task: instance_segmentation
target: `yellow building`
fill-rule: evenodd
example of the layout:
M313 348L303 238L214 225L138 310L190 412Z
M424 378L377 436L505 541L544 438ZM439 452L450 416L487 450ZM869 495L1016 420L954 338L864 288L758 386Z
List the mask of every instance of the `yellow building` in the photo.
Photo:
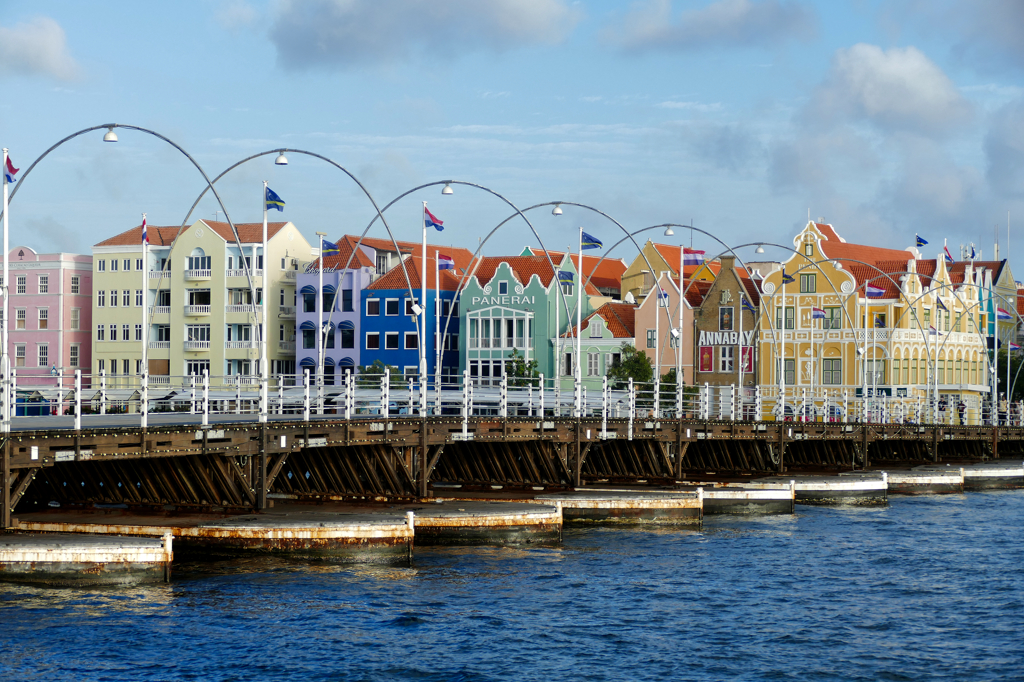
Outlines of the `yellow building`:
M967 422L979 420L982 398L987 395L986 315L980 302L980 275L970 265L950 271L943 259L923 259L917 249L898 250L846 243L830 225L811 222L794 239L794 253L765 278L761 298L759 368L764 417L777 417L784 410L788 418L806 416L894 421L932 419L934 396L944 421L960 423L957 406L962 404ZM784 390L785 408L779 390Z

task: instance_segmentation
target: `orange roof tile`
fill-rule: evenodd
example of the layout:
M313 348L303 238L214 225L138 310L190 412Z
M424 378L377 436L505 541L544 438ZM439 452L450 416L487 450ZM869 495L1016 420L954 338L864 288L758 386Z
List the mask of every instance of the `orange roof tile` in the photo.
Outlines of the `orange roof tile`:
M481 286L490 282L501 263L508 263L513 272L522 285L527 286L532 276L537 275L542 285L547 287L555 276L547 257L543 255L535 256L508 256L484 257L477 262L472 271L476 276ZM588 295L597 296L601 294L593 283L588 282L585 290ZM557 268L559 262L552 258Z
M361 246L352 259L350 267L375 267L375 261L361 248L366 247L374 250L395 253L395 244L389 239L381 239L368 237L359 242L359 237L352 235L344 235L336 241L340 249L338 254L324 257L325 267L344 268L357 243ZM433 251L438 250L443 254L451 256L456 263L456 267L463 270L467 268L472 258L472 253L467 249L450 246L444 246L428 244L428 257L432 257ZM422 244L417 242L397 241L401 254L419 254ZM313 269L319 267L319 259L315 259L311 265Z
M147 235L151 245L160 246L170 246L179 231L180 226L157 226L147 225ZM100 247L105 246L140 245L142 230L141 224L133 228L105 240L94 246Z
M401 264L397 265L370 285L367 289L378 290L405 290L410 282L415 292L419 290L421 281L420 266L423 259L419 256L412 256L404 260L405 269L408 273L408 283ZM453 270L447 269L439 272L439 279L440 289L444 291L457 291L462 274L456 274ZM428 255L426 271L427 289L432 291L435 287L434 273L436 266L436 261L432 256Z
M599 288L608 289L617 289L621 287L621 279L628 266L622 259L606 258L602 261L600 256L594 256L583 254L583 273L585 278ZM546 251L557 264L564 257L565 251ZM544 255L545 251L541 249L530 247L532 255ZM573 263L577 262L578 255L572 255Z
M181 226L169 227L147 226L147 233L151 245L167 246L171 245ZM96 246L116 246L141 244L141 224L122 233L96 244ZM258 223L236 223L235 227L238 232L241 243L248 244L257 244L262 242L262 222ZM228 223L203 219L199 220L227 241L233 243L234 236ZM288 223L282 222L268 223L268 239L272 237Z
M614 338L635 338L635 314L637 306L633 304L610 302L605 304L589 315L581 323L582 328L586 328L590 321L597 314L604 320L607 327L612 333ZM574 326L561 335L565 337L574 337L579 330Z

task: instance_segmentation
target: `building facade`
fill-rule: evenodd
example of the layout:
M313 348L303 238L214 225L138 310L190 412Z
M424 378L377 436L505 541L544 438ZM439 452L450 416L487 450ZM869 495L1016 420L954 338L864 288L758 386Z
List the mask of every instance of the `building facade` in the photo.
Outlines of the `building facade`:
M693 383L693 304L700 301L708 283L684 280L684 293L681 312L679 281L667 272L662 272L659 282L664 293L658 306L658 296L645 296L637 307L635 318L636 346L647 355L658 376L663 376L680 366L683 383ZM680 311L682 315L682 323L680 326ZM673 334L674 329L679 335Z

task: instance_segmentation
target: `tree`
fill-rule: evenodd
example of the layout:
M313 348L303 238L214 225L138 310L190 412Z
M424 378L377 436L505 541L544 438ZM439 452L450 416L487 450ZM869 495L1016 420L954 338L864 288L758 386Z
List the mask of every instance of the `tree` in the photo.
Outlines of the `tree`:
M626 387L630 378L636 383L645 383L653 381L653 365L647 355L631 344L624 344L620 349L619 358L607 373L608 380L618 389Z
M371 366L359 366L358 370L357 385L361 387L377 387L386 370L390 377L390 383L393 386L402 379L402 374L398 367L386 365L378 358Z
M526 361L524 356L518 354L518 351L514 349L509 357L509 362L506 366L506 372L508 379L508 385L519 387L533 385L535 379L539 378L538 368L538 364L536 360Z
M1006 395L1009 388L1006 383L1006 365L1009 355L1010 369L1010 385L1013 389L1013 394L1010 398L1011 401L1019 401L1024 399L1024 371L1021 371L1020 375L1017 374L1022 361L1021 351L1000 351L998 360L999 364L998 373L998 393L1001 395ZM1016 384L1013 383L1016 377Z

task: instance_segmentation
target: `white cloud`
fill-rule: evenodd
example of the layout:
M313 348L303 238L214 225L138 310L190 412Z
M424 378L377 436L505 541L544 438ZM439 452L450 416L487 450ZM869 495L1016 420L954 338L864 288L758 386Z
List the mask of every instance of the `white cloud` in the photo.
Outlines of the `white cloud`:
M461 53L484 50L498 52L529 45L558 44L570 33L582 15L562 0L448 0L444 2L427 2L423 0L282 0L269 34L278 51L278 61L284 68L297 70L314 67L346 68L364 64L387 64L431 56L451 56Z
M660 108L686 110L696 111L706 113L720 111L722 107L721 103L707 103L684 101L666 101L655 105Z
M752 47L776 45L792 39L809 38L815 33L817 21L813 13L798 3L779 0L718 0L701 9L688 10L680 13L676 22L672 17L672 0L649 0L633 7L619 26L606 29L605 36L607 40L625 50L638 52L659 49L671 49L682 50L724 46Z
M66 81L74 79L79 74L79 67L67 50L65 32L57 22L47 17L39 17L27 23L21 23L11 27L0 26L0 76L7 75L47 76Z
M828 124L843 120L852 121L865 120L885 130L901 130L929 134L946 133L968 122L972 114L971 107L944 72L915 47L884 49L874 45L858 44L837 52L825 81L816 91L806 111L808 121Z
M232 31L250 28L257 24L260 18L260 13L250 4L245 0L222 0L221 6L216 15L216 19L221 26Z

